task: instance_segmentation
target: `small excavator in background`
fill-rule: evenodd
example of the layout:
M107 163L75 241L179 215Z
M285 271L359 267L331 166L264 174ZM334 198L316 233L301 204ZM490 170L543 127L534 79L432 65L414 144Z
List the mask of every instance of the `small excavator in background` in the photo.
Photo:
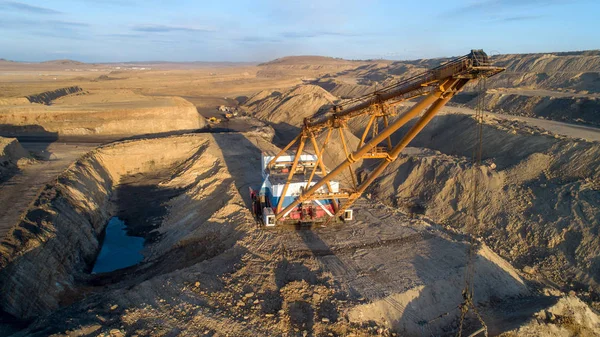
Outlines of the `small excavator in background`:
M353 219L353 212L350 207L368 187L434 117L447 102L470 82L493 76L505 70L490 63L488 56L483 50L472 50L469 54L451 60L435 68L357 98L344 101L325 112L306 119L300 133L278 153L263 153L261 164L263 182L259 189L250 189L254 214L266 226L271 227L282 224L319 223ZM343 146L346 159L329 172L326 168L322 157L328 153L327 145L334 133ZM350 120L366 116L367 121L358 146L354 149L350 149L343 132ZM358 183L353 164L361 160L373 160L380 164ZM413 99L424 96L411 108L396 118L397 112L394 106L401 102ZM392 137L403 125L421 114L417 122L393 145ZM349 186L341 186L337 179L347 174L351 177Z

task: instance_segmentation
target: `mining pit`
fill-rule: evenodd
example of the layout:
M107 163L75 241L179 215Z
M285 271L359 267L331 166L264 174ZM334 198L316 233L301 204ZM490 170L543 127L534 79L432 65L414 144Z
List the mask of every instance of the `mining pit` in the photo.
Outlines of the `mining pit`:
M320 335L331 333L373 335L393 331L418 334L424 329L435 334L451 334L456 327L468 249L467 238L428 221L410 217L375 200L363 199L356 205L356 222L309 230L266 231L259 228L248 209L248 187L260 184L260 152L275 149L269 138L250 133L213 133L124 141L102 146L85 155L44 188L20 221L0 243L0 301L4 314L14 318L4 329L18 329L17 321L30 326L15 335L46 335L63 331L81 334L119 329L125 333L151 335L177 331L189 334L211 334L260 335L292 331ZM563 296L525 278L482 242L475 259L475 298L492 333L496 334L518 328L530 320L532 314L553 309ZM125 221L128 235L144 238L143 259L135 265L105 273L93 273L92 268L101 248L107 223L114 215ZM569 310L584 310L584 304L567 296ZM577 321L581 329L592 329L594 323ZM470 316L468 326L476 329L478 322Z

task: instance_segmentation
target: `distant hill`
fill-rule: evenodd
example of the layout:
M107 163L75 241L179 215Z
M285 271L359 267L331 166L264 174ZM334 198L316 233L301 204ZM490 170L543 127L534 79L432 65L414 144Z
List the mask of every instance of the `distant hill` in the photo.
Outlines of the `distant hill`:
M335 58L331 57L306 55L304 56L287 56L257 65L262 68L258 72L257 76L262 77L299 77L315 79L330 74L338 74L347 71L360 68L373 66L375 64L388 64L393 61L381 60L348 60L340 58Z
M301 56L288 56L280 58L270 61L259 64L259 66L282 65L289 65L312 64L339 64L350 63L365 62L363 61L355 61L338 58L322 56L306 55Z
M73 60L65 59L62 59L58 60L52 60L48 61L40 62L41 64L58 65L77 65L81 66L82 65L86 65L86 63L81 62Z

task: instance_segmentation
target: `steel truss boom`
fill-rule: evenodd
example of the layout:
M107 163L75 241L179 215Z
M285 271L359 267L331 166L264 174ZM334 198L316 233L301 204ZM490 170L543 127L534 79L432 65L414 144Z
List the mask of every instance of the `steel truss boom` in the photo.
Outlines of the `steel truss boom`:
M334 206L335 217L339 217L369 186L433 118L448 101L471 81L484 77L490 77L504 71L504 68L492 66L489 62L487 55L481 50L472 50L470 54L454 59L440 66L418 75L378 90L373 93L334 106L330 112L305 120L301 133L283 149L268 163L267 168L271 168L280 156L296 146L295 156L282 196L286 192L307 142L311 144L318 161L312 170L304 191L288 206L282 209L283 196L276 208L276 219L279 220L296 207L304 202L316 200L331 199ZM332 135L338 133L347 158L330 172L326 171L323 159L324 154L328 153L326 147ZM347 143L343 133L348 121L368 114L368 121L357 148L352 152ZM376 160L380 163L359 185L354 173L352 165L358 161L367 159ZM394 119L389 118L397 114L391 104L414 98L419 96L426 96L410 109ZM331 188L331 181L345 172L349 172L352 179L352 186L336 193ZM397 144L393 145L392 136L403 126L422 113L422 115ZM317 174L320 170L320 177L313 186L309 186ZM325 135L323 143L319 145L318 138L321 134ZM323 186L327 187L328 193L323 193ZM384 123L381 131L379 120ZM339 132L331 132L336 128Z

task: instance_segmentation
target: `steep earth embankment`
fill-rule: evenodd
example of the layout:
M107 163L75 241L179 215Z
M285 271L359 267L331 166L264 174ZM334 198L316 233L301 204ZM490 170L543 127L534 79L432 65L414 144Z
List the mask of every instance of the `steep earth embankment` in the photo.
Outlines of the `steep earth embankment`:
M70 87L62 88L37 94L26 96L27 100L32 103L37 103L41 104L50 105L52 101L61 97L66 96L71 94L83 92L82 88L78 86L72 86Z
M167 142L151 141L127 143L100 148L85 156L43 189L38 198L25 213L21 221L13 227L0 243L0 277L2 310L18 317L28 318L51 312L60 306L62 296L72 291L80 277L88 271L98 252L101 234L108 219L115 210L111 200L114 189L124 175L163 169L190 156L204 140L187 137ZM149 159L149 153L158 154Z
M298 130L302 127L304 119L312 117L316 114L324 111L335 102L337 98L321 88L313 85L302 85L282 92L278 91L262 91L250 97L243 106L243 108L257 118L267 123L275 129L277 138L276 141L279 145L283 146L290 141L296 136Z
M276 91L262 91L250 97L245 103L246 109L259 119L267 121L271 123L283 123L298 127L302 125L304 118L310 118L319 111L331 106L338 98L332 95L318 86L310 85L302 85L282 92Z
M576 290L583 297L600 307L600 242L597 234L600 229L600 147L598 143L553 136L514 121L489 118L485 121L483 143L485 165L476 168L479 212L478 234L499 254L518 267L551 280L566 290ZM409 152L390 165L371 188L371 193L389 204L413 213L421 213L435 221L465 230L469 224L473 224L472 205L475 192L470 157L477 142L474 131L475 122L473 116L457 115L440 115L412 142L411 146L425 147L431 150ZM407 131L408 125L402 131Z
M19 143L17 139L11 138L6 138L0 137L0 182L4 181L7 177L13 173L18 170L20 164L22 164L30 159L30 155Z
M128 91L94 91L82 96L65 96L55 99L52 105L48 106L38 104L18 105L0 105L0 133L11 136L27 135L31 136L96 135L106 135L125 136L187 130L195 130L203 127L207 124L198 113L194 105L184 99L176 97L150 97L134 94Z

